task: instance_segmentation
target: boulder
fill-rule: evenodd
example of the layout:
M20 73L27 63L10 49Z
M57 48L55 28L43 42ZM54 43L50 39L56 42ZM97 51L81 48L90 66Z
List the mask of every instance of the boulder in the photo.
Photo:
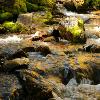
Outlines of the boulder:
M11 71L20 69L27 68L29 63L29 59L24 57L20 58L18 58L11 60L5 60L4 64L0 69L2 71Z
M32 19L33 13L28 13L24 14L19 14L18 19L17 17L17 22L20 23L21 23L26 26L29 27L32 25L32 21L34 21Z
M2 100L6 99L6 100L10 98L11 100L12 97L16 99L19 99L20 97L20 95L18 91L23 89L22 88L22 87L20 83L18 77L17 79L16 75L12 74L8 74L0 73L0 99Z
M8 22L4 22L2 26L5 28L6 32L16 33L17 32L21 32L22 30L23 29L21 24L19 23Z
M61 21L59 26L58 29L60 31L60 35L62 39L63 38L73 42L81 42L79 43L84 42L86 41L84 31L84 23L82 19L80 18L72 17L68 17L66 18Z
M29 98L34 98L36 100L48 100L48 99L53 97L52 92L52 90L50 86L46 80L42 78L41 79L41 75L39 78L39 75L35 72L33 72L29 71L30 72L26 71L28 72L25 72L21 75L25 75L22 77L24 77L24 81L26 90L28 94L27 97L27 98L31 97Z

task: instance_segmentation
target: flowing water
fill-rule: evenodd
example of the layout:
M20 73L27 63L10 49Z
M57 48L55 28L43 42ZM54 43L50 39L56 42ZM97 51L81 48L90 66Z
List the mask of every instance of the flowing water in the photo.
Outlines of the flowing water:
M65 50L69 49L67 48L69 44L67 42L65 45L64 41L62 45L62 43L51 43L41 42L42 45L49 46L51 51L52 51L52 54L50 55L45 56L40 53L42 52L27 52L28 56L30 60L30 67L31 67L39 62L39 63L42 62L44 67L46 64L48 68L53 67L63 66L64 70L63 74L64 76L64 78L66 78L68 77L69 67L71 67L69 62L65 62L68 61L68 55L66 56L61 52L63 49L67 49ZM71 100L77 100L78 96L80 96L79 92L82 90L86 92L84 88L85 85L83 84L87 84L86 89L88 89L88 85L89 87L93 89L94 86L90 86L90 84L92 84L91 80L84 78L82 79L80 83L82 86L77 87L78 84L75 78L76 78L74 71L72 71L72 73L74 77L70 80L69 79L68 85L59 85L63 87L59 90L59 87L58 84L52 84L55 86L56 90L58 90L60 91L61 89L61 93L60 94L64 95L65 98L68 97L70 98L71 96ZM13 91L12 87L16 88L14 89L19 88L17 89L21 88L20 84L17 79L16 76L8 75L4 75L3 73L3 77L4 79L2 84L1 80L2 82L2 74L0 74L0 92L6 91L3 95L8 97L9 93L9 92ZM3 45L8 45L10 49L11 45L20 44L22 40L27 39L25 38L30 38L30 39L36 36L38 36L38 31L35 35L31 34L33 35L6 35L0 36L0 44L1 50ZM56 5L58 6L58 10L63 14L68 17L69 16L80 17L85 21L89 20L90 16L92 17L95 15L93 14L79 14L75 12L67 11L68 10L61 5ZM90 24L85 24L85 28L87 32L100 32L100 26L98 25L96 25L92 26L92 31ZM73 57L75 55L73 54L71 55L70 55L69 59L70 59L72 55L72 58L71 60L74 60L74 64L80 67L79 64L80 63L77 58L78 57ZM100 38L96 39L95 40L96 44L100 45ZM54 68L57 69L52 73L59 74L59 69ZM100 92L100 86L98 85L95 86ZM6 48L6 49L9 53L9 49ZM6 90L4 89L9 89L10 87L10 90ZM89 41L88 41L86 42L91 42ZM13 51L12 49L11 53ZM87 92L90 93L90 91ZM93 100L93 99L94 98L90 99ZM64 56L65 58L62 57ZM61 98L60 100L62 100ZM90 27L87 27L88 26ZM75 48L74 49L75 51Z
M4 38L0 38L0 44L4 44L13 43L21 43L19 42L23 39L21 38L16 35L12 35L14 36L7 36Z

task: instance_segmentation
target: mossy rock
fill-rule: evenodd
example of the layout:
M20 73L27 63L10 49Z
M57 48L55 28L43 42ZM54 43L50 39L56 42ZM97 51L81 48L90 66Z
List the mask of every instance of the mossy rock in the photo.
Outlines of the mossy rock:
M41 23L40 24L48 22L52 19L52 15L51 12L47 11L43 11L41 12L37 12L33 14L33 22L35 23L39 23L37 24Z
M6 29L7 32L13 32L11 33L15 32L19 32L23 29L22 28L21 24L17 23L9 22L4 22L2 26Z
M60 32L60 36L63 38L73 42L80 42L85 41L84 30L84 22L81 18L71 17L69 18L67 18L60 22L60 27L59 25L58 29Z
M5 13L0 13L0 23L5 22L3 21L11 20L13 17L12 13L8 12L3 12Z

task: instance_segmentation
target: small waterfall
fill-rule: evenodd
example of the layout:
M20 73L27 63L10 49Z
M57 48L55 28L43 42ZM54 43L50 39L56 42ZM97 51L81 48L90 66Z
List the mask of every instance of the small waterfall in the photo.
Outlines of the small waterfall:
M14 36L9 36L5 38L0 38L0 44L15 43L21 43L19 42L23 39L19 37L16 35L12 35Z
M93 82L91 80L84 78L83 78L80 83L81 84L91 84Z
M100 46L100 38L94 39L95 38L91 38L87 40L86 43L87 44L89 45L94 44Z

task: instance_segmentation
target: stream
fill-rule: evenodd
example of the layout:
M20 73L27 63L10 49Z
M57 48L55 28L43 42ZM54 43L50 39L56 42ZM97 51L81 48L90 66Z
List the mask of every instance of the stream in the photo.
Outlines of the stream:
M60 42L54 42L32 41L31 38L34 35L29 35L25 34L19 35L5 34L7 35L0 35L0 67L2 71L2 64L4 64L3 68L4 67L5 67L7 63L10 67L13 66L15 68L11 70L8 66L7 72L0 72L0 99L3 100L56 100L99 100L100 98L100 61L100 53L94 53L78 50L83 48L83 44L73 44L67 41L62 39ZM89 39L93 39L87 41L88 44L95 39L98 39L94 42L100 46L100 20L98 20L97 16L99 16L100 15L95 15L91 13L89 14L79 14L74 12L68 11L61 5L57 5L60 12L64 14L64 16L69 17L67 16L81 17L85 22L85 33L88 34ZM21 59L17 61L21 61L23 57L29 59L29 63L24 63L24 61L16 64L16 58L20 58ZM26 64L28 68L21 67L17 69L15 65L21 65L26 66ZM52 96L50 93L49 86L51 90L52 88ZM40 96L40 99L36 98ZM90 33L94 34L92 35L92 37ZM95 20L94 22L93 24L93 20ZM3 58L2 54L4 54ZM10 64L8 63L11 62ZM44 91L41 90L43 89Z

